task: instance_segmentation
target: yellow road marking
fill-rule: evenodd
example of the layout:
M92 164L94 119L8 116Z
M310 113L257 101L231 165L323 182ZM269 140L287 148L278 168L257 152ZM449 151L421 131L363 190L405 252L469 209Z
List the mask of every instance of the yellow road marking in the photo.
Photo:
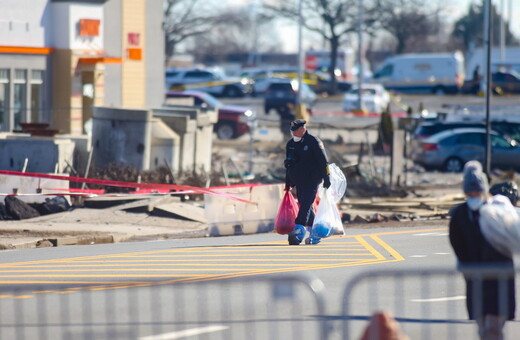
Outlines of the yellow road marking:
M357 236L356 239L357 239L359 243L363 244L366 248L366 249L370 251L370 253L376 257L376 259L380 260L384 260L386 258L374 249L364 238Z
M394 257L394 259L398 260L400 261L405 259L396 251L392 248L386 243L381 240L378 236L374 235L375 236L371 236L371 238L384 248L390 255Z
M0 284L56 284L89 285L86 287L73 287L77 290L86 289L97 290L147 286L181 282L197 282L298 271L327 269L403 261L403 257L395 250L381 239L380 236L437 231L445 231L447 227L416 230L408 230L346 236L336 236L323 241L320 245L312 246L288 247L285 241L243 244L235 246L186 248L88 256L54 260L42 260L0 264ZM125 281L111 281L73 280L84 278L121 278ZM127 278L163 278L168 279L154 282L130 280ZM370 242L381 247L390 257L385 257ZM94 274L108 271L114 272L110 274ZM151 274L155 271L161 271L165 274ZM71 268L84 268L73 270L57 268ZM69 272L84 272L76 274L65 274ZM311 258L302 260L303 255ZM50 274L36 274L50 271ZM195 274L201 271L209 274ZM20 279L10 281L4 278ZM34 278L41 278L41 280L30 280ZM29 280L19 280L25 277ZM52 268L46 270L40 268Z

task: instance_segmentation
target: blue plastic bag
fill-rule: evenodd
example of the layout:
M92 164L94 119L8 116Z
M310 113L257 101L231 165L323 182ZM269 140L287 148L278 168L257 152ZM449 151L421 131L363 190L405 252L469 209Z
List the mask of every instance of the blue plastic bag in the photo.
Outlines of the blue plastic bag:
M334 234L344 235L344 230L340 215L332 196L332 191L329 189L320 188L320 201L315 216L312 230L315 235L321 238L328 237Z

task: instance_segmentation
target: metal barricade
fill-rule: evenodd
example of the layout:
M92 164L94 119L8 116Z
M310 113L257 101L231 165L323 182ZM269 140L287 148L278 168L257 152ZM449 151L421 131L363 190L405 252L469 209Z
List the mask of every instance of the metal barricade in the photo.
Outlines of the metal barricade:
M129 339L150 340L190 338L195 339L327 339L324 311L323 282L308 276L259 276L242 279L206 281L201 276L200 282L182 283L148 282L118 283L83 286L32 286L0 287L0 339L47 339L51 340L72 339Z
M390 270L378 270L359 274L349 281L344 291L340 319L342 323L342 340L360 340L370 323L371 316L380 311L386 311L396 320L401 331L413 340L456 339L479 339L477 323L469 319L466 304L466 284L464 278L472 280L473 311L478 315L482 310L482 292L488 294L490 290L489 280L496 281L498 310L505 314L508 304L508 289L515 289L507 281L515 276L515 268L493 267L469 267L460 270L443 268ZM513 322L507 322L504 328L504 339L516 339L520 330L520 324ZM387 339L380 334L382 328L372 327L370 339Z

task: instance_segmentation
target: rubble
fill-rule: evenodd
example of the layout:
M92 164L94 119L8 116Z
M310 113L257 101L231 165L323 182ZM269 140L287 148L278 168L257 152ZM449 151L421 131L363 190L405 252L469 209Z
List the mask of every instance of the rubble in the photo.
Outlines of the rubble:
M14 196L6 196L4 201L5 201L6 212L12 219L17 220L27 219L40 216L40 213L35 209L26 203L20 200Z

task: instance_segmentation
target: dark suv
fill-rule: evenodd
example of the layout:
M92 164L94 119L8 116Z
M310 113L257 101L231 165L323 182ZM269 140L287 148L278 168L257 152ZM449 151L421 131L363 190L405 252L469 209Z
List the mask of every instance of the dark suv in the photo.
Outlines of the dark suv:
M278 111L283 110L288 106L294 106L296 103L298 92L298 88L297 81L289 79L273 79L265 92L264 101L264 108L266 115L273 109ZM310 111L316 100L316 95L306 83L302 83L302 90L301 97L302 103L306 105Z
M166 95L167 100L166 104L172 104L172 102L167 99L176 98L193 98L195 107L196 106L218 111L218 121L215 125L214 129L219 139L226 139L237 138L251 131L252 127L256 124L256 116L255 112L245 107L233 106L226 106L214 97L207 93L196 91L169 91Z

